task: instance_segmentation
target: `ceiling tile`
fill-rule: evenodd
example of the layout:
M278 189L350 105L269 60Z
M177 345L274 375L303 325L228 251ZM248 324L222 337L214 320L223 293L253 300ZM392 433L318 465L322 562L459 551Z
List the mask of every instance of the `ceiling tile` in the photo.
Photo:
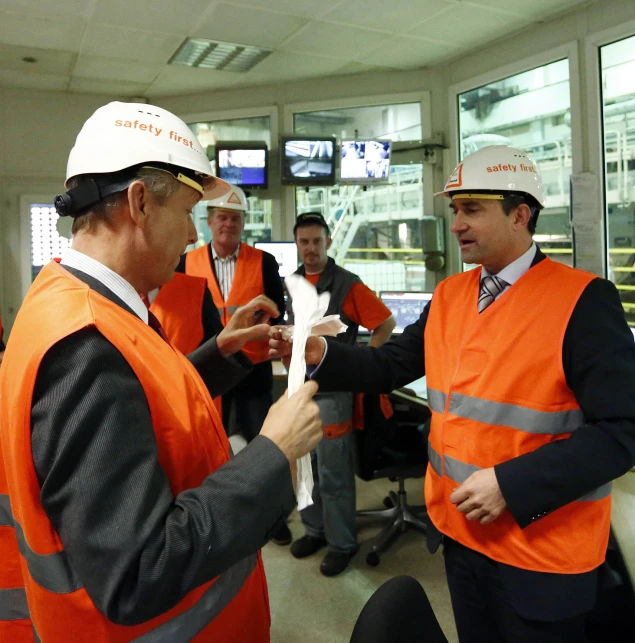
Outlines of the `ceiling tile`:
M221 3L204 20L193 33L193 37L210 39L270 48L274 48L300 28L307 23L307 19L248 7L237 6Z
M81 52L85 54L108 58L127 59L143 62L156 63L166 63L178 48L183 40L183 36L161 33L111 25L95 24L90 24L87 29Z
M87 18L90 12L91 3L84 0L2 0L2 8L13 13L19 13L31 20L33 16L37 16L41 18L47 17L67 20L70 15L76 18Z
M85 29L84 23L79 19L70 17L64 20L56 20L31 16L27 18L19 15L0 11L0 43L23 46L37 46L38 48L77 52Z
M520 15L530 17L536 20L541 20L548 16L566 11L586 2L588 0L531 0L531 3L524 0L468 0L470 4L491 9L499 9Z
M343 65L341 60L305 54L300 55L293 53L279 51L275 51L261 62L252 70L255 75L262 76L266 76L283 79L320 75L328 75Z
M210 5L210 0L182 0L166 2L157 2L157 0L96 0L97 2L92 18L93 22L127 27L133 25L147 30L186 35L194 28Z
M202 92L207 90L230 86L242 74L208 69L166 66L146 92L146 96L165 96L196 92Z
M145 91L148 87L148 83L134 83L122 81L105 80L96 78L83 78L75 77L70 82L68 92L109 95L114 97L118 97L122 96L129 97L143 96Z
M410 36L429 38L465 49L469 47L475 47L486 44L495 39L499 39L506 34L513 32L530 23L528 18L501 13L496 11L470 5L462 4L416 26L406 32Z
M339 4L322 16L323 20L350 25L379 29L394 32L401 32L426 18L430 18L456 5L456 0L426 0L415 3L411 0L368 0L350 0L346 2Z
M265 9L314 19L320 17L333 6L342 0L321 0L317 2L314 0L232 0L232 4L260 9Z
M366 52L373 50L385 38L379 32L353 27L347 27L330 23L314 21L305 26L285 42L280 48L281 50L326 55L346 60L363 58Z
M70 75L76 57L75 53L47 50L30 47L24 47L9 45L0 45L0 68L5 69L19 71L26 74L58 74L68 76ZM25 57L31 57L36 58L37 62L33 63L28 63L21 60Z
M98 79L119 80L140 83L151 83L165 66L160 64L139 63L131 61L119 60L87 55L80 55L73 71L73 77L78 77Z
M0 69L0 86L4 86L28 89L30 88L47 91L66 91L69 81L69 77L60 75L32 73L27 74L19 71L13 70Z
M358 62L353 61L345 64L338 68L334 73L338 75L351 74L358 74L374 72L387 72L394 71L395 67L381 66Z
M370 64L389 66L405 69L411 69L430 65L445 58L453 56L461 51L458 47L447 44L441 44L402 35L392 37L382 42L376 50L364 56L364 61Z

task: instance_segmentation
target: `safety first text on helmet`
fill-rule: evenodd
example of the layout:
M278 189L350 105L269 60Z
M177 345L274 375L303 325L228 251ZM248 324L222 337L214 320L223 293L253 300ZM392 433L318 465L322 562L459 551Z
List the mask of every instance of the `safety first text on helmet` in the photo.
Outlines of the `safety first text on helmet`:
M122 127L126 128L137 129L141 131L145 131L157 137L161 135L164 130L150 124L141 123L137 120L133 121L117 119L115 122L115 127ZM196 151L192 140L184 137L172 130L170 130L168 137L175 142L180 143Z
M493 172L506 171L517 172L517 166L510 164L500 164L500 163L496 166L489 166L486 168L487 172ZM536 169L531 166L525 165L521 163L519 166L521 171L536 173Z

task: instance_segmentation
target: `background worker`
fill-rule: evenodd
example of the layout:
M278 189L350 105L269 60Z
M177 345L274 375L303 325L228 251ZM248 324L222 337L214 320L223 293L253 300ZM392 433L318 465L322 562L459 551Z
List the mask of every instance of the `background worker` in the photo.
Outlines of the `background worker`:
M333 576L343 572L357 550L355 481L353 458L354 437L352 423L354 398L351 393L339 392L315 395L324 427L324 438L311 455L314 478L313 504L299 513L307 533L292 544L291 553L295 558L304 558L328 545L328 551L319 568L324 576ZM330 302L326 315L337 314L348 327L346 332L338 335L336 341L350 345L355 343L359 324L373 331L368 345L379 347L389 339L395 324L391 312L371 290L354 274L338 266L327 254L331 241L328 225L320 213L308 212L297 217L294 229L294 237L302 264L296 272L311 282L320 293L326 291L330 292ZM290 300L289 311L290 324L293 319Z
M220 393L245 372L232 356L246 340L267 331L267 320L280 314L275 305L261 297L241 308L217 337L186 358L171 346L157 321L138 296L169 281L186 246L197 238L190 211L204 193L220 193L228 187L215 181L204 152L183 121L153 105L115 102L98 109L84 124L68 160L66 194L55 199L59 213L74 216L72 249L43 268L29 290L14 324L0 374L0 476L1 538L14 538L3 551L0 582L2 613L12 617L0 622L0 640L90 643L140 640L269 643L270 618L265 577L259 552L273 528L294 506L292 463L322 437L317 406L310 400L315 384L274 405L259 436L232 460L227 438L206 386ZM185 147L166 135L169 131L192 144Z
M232 185L228 192L208 202L208 225L212 234L212 241L207 245L188 252L181 261L179 269L187 274L205 278L223 324L227 324L235 310L259 295L265 295L277 305L282 315L271 323L283 323L284 307L284 294L276 260L271 254L256 249L241 241L248 204L244 193L240 187ZM222 402L224 427L228 429L233 407L237 423L244 438L248 443L258 435L272 402L273 376L269 353L268 336L248 342L243 348L243 352L254 364L252 371L237 385L223 395ZM276 544L285 545L291 543L291 534L286 524L282 524L272 538Z
M450 277L439 284L419 320L397 338L378 349L362 349L327 340L328 350L315 376L322 389L386 392L426 375L432 417L425 494L431 524L427 544L434 552L442 536L449 588L461 643L584 642L584 617L596 600L598 569L605 559L610 526L610 483L635 465L635 348L615 286L608 281L550 260L534 245L532 237L545 196L537 166L523 151L505 146L489 146L469 156L454 171L441 195L451 198L452 226L464 262L482 266ZM308 343L307 363L319 364L325 353L325 341L314 337ZM275 332L272 355L285 354L289 348Z

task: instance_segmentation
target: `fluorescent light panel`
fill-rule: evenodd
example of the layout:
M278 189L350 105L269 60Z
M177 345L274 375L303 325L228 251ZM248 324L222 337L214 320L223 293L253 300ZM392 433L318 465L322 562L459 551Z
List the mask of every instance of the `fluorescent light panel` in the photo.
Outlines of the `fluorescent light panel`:
M235 72L247 72L270 54L272 50L253 46L202 39L193 39L187 38L168 62L170 64L191 67L196 67Z

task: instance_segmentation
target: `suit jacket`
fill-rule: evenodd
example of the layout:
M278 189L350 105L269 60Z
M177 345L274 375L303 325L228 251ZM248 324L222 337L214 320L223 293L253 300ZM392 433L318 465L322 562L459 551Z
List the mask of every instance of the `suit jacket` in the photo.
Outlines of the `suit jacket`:
M264 545L272 531L296 504L287 459L267 437L259 436L239 454L205 479L203 485L174 496L159 462L152 420L143 388L125 358L92 326L69 336L52 347L43 358L37 375L32 404L32 454L41 489L41 504L63 542L70 563L97 607L118 622L141 622L159 615L159 605L176 604L204 578L209 580ZM212 339L189 356L210 389L220 394L246 371L237 360L224 360ZM125 303L98 281L77 270L66 268L96 291L132 313Z
M611 282L598 278L589 283L574 308L565 333L562 349L565 376L583 412L585 422L570 438L548 444L532 452L497 465L495 469L499 485L509 510L521 528L625 473L635 462L635 345L625 318L617 290ZM425 347L424 333L429 309L427 305L418 321L404 330L403 334L377 349L345 346L329 340L326 358L313 377L319 382L321 390L353 390L357 392L389 392L423 376ZM561 575L531 572L500 564L501 577L509 592L512 603L521 616L540 620L555 620L569 617L591 608L595 599L597 571L576 575ZM429 548L435 551L442 537L433 527L428 534ZM532 266L544 259L545 255L538 250ZM527 377L540 377L528 366Z

